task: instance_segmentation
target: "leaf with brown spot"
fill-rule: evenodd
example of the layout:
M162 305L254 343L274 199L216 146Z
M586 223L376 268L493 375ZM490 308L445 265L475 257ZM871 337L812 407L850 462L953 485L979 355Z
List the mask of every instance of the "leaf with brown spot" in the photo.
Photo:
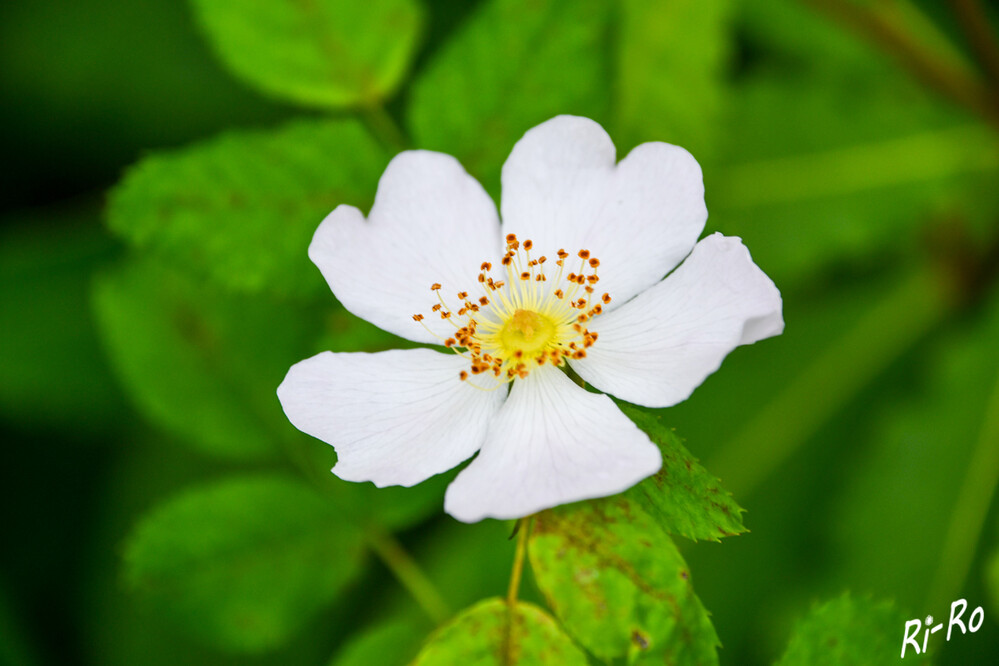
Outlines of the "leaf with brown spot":
M495 598L480 602L464 611L433 633L411 666L437 666L453 664L464 666L505 666L504 654L509 616L507 603L501 599ZM560 628L552 617L535 606L521 602L516 605L516 619L513 632L512 663L518 666L538 666L556 664L563 666L586 666L588 662L585 655Z
M529 552L537 584L571 636L600 659L610 660L627 656L630 663L700 665L717 663L718 638L705 609L694 593L687 566L672 540L636 502L624 496L575 504L543 512L536 517Z

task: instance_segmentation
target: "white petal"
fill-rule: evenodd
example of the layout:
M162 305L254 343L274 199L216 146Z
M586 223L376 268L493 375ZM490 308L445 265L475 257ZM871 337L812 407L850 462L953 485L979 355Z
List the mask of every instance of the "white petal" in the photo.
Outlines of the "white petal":
M451 156L427 151L408 151L395 156L380 179L374 205L367 219L353 206L339 206L319 225L308 252L339 300L354 314L390 332L417 342L440 342L411 317L418 313L427 315L424 322L442 338L451 337L455 328L430 312L437 299L429 287L438 282L449 305L456 302L455 293L474 289L481 262L494 259L499 251L499 222L494 204L478 182Z
M584 358L571 364L583 379L601 390L633 403L651 407L666 407L682 401L720 365L725 356L737 346L780 334L783 328L781 295L773 283L753 262L748 251L738 238L714 234L699 242L684 263L665 279L615 311L594 318L588 328L600 336Z
M471 456L484 442L488 424L505 397L502 391L480 391L459 379L459 373L469 362L457 356L424 349L388 351L374 354L325 352L292 366L277 393L287 417L297 428L334 446L339 458L332 472L347 481L373 481L377 486L394 485L410 486L449 469Z
M460 521L473 522L489 517L504 519L522 517L544 509L579 500L617 494L657 471L661 465L661 455L657 447L606 396L590 393L577 386L561 371L547 366L534 370L528 378L515 380L508 399L494 419L480 454L449 486L445 499L445 510Z
M637 147L615 167L615 147L599 124L585 118L561 115L527 132L514 148L502 171L502 202L503 234L514 233L521 239L533 239L538 254L550 255L562 247L572 255L585 248L601 261L599 291L611 293L613 308L660 280L689 253L703 229L707 216L701 170L694 158L684 149L664 143L646 143Z

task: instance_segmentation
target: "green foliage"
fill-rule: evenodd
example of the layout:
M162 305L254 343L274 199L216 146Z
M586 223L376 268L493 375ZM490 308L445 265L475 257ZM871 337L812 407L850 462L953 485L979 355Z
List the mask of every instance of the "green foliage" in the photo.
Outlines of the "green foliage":
M416 654L421 642L425 636L425 632L411 621L403 620L396 620L384 623L360 634L346 646L330 661L329 666L403 666L409 663Z
M57 428L98 432L113 425L125 405L106 364L92 325L87 296L87 283L92 272L110 253L111 245L99 232L96 219L71 219L45 220L33 227L4 226L0 232L0 394L0 415L11 422L48 429Z
M666 532L692 539L708 539L717 541L721 537L734 535L747 531L742 522L743 509L737 505L730 493L721 488L719 481L702 467L686 449L674 431L663 423L660 414L630 404L618 402L620 408L660 449L664 463L659 472L627 491L626 496L644 509Z
M221 60L240 78L266 93L306 105L333 108L375 104L390 95L399 84L408 67L419 38L422 20L420 6L411 0L370 0L363 2L339 2L335 0L191 0L199 19Z
M609 61L605 44L609 28L610 4L597 0L491 0L478 9L414 82L407 116L416 146L452 154L495 195L501 165L513 146L526 130L558 114L577 114L601 120L605 115L610 91Z
M500 600L483 601L440 630L417 658L428 596L413 593L421 579L449 608L464 608L507 587L515 543L500 520L464 525L440 515L450 472L408 489L346 483L329 473L334 449L293 430L273 393L290 364L322 350L365 351L411 346L339 309L305 251L320 220L340 203L367 209L390 154L406 147L453 153L498 199L501 164L524 131L562 112L590 116L605 125L622 155L642 141L668 141L689 148L703 166L711 229L740 236L784 294L787 335L733 353L690 399L663 416L708 464L704 470L658 412L621 405L663 451L664 470L619 497L552 510L538 518L523 601L550 600L550 610L519 604L518 663L717 663L715 625L733 664L783 664L896 663L904 618L886 605L846 596L814 610L788 644L782 617L835 589L857 589L940 616L943 598L993 605L982 633L938 645L940 663L996 663L989 632L999 608L999 555L984 537L996 512L994 446L999 410L996 279L999 149L993 117L977 118L910 70L914 61L988 85L951 2L600 0L218 0L62 3L46 0L0 8L0 113L12 142L15 171L0 188L3 203L25 211L5 218L0 254L0 431L12 436L0 477L4 505L16 507L0 564L0 661L31 664L372 664L503 663L508 607ZM110 194L109 227L128 243L126 260L91 278L120 248L90 227L102 200L98 191L139 154L146 155ZM685 544L682 559L669 535L702 540L743 532L742 512L714 474L751 510L753 534L718 546ZM164 497L127 541L125 575L134 590L115 585L123 534ZM360 575L365 540L385 562ZM261 473L198 486L221 469L244 475L248 466ZM332 115L275 126L301 108ZM311 483L276 475L294 466ZM700 574L695 598L684 561ZM845 8L857 22L812 6ZM178 448L161 430L196 446Z
M987 564L985 573L988 587L989 599L991 603L992 613L999 614L999 549L996 549L993 553Z
M713 168L706 169L705 180L712 225L722 232L743 237L757 261L779 285L801 283L839 262L871 261L909 249L920 239L919 232L935 215L966 215L974 208L995 205L969 196L980 179L994 183L999 165L995 134L936 99L904 73L874 45L865 43L795 0L776 0L764 3L743 3L741 8L748 42L754 47L751 65L730 90L727 123L719 131L725 139Z
M550 607L577 641L602 660L628 657L630 663L697 665L716 663L719 641L706 610L693 592L689 569L671 539L658 528L654 520L635 503L622 496L561 507L541 513L535 519L529 550L534 576Z
M621 4L616 66L616 99L612 134L621 154L633 146L646 141L663 141L681 145L703 160L714 148L725 95L724 70L730 47L731 0L674 0L667 2L652 0L627 0Z
M274 392L287 370L288 359L301 354L307 334L315 330L316 322L298 307L224 293L151 261L132 260L100 276L95 282L93 297L96 317L113 365L133 401L149 420L180 436L203 451L226 458L251 459L272 456L277 443L290 434ZM284 325L274 330L272 322L281 320Z
M552 664L568 666L586 666L587 658L562 631L552 617L532 604L517 603L514 621L511 628L509 606L502 599L488 599L464 611L433 634L411 666L442 666L448 664L461 664L465 666L503 666L511 662L521 666L546 666Z
M858 469L844 481L844 487L832 511L837 517L833 534L839 556L836 569L840 583L883 596L892 595L907 606L919 609L930 589L907 584L914 580L933 581L959 564L954 561L943 562L947 542L941 538L957 520L960 533L980 529L969 516L956 513L977 442L989 435L984 431L990 419L995 422L997 371L999 367L999 298L991 298L985 316L950 335L945 344L932 347L923 354L921 375L912 387L914 393L907 402L883 413L874 425L872 442L859 460ZM951 602L960 589L936 592L944 597L930 600L925 612L938 612L934 606ZM873 558L868 544L875 539L882 543L905 543L905 548L879 549Z
M257 652L274 648L288 640L324 605L329 603L361 569L362 534L340 519L329 502L301 482L281 475L234 477L193 489L167 500L149 513L132 534L125 552L125 576L131 585L161 603L164 610L194 633L222 649L241 652Z
M787 649L777 666L853 666L857 664L892 664L899 660L902 633L906 619L890 602L877 603L871 600L845 595L815 608L797 624ZM925 663L909 653L906 664L911 657L913 663Z
M320 221L341 202L365 207L372 201L377 183L389 157L355 120L312 121L295 122L275 132L234 132L174 153L150 156L131 169L122 182L111 193L107 218L111 229L140 248L147 248L176 264L236 290L302 297L328 293L318 270L307 261L307 248Z

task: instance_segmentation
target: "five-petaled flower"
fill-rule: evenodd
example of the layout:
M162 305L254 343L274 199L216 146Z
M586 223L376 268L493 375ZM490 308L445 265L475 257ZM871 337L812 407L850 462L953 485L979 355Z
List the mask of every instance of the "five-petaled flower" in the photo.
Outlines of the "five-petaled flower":
M707 218L700 167L686 150L666 143L642 143L617 165L612 140L597 123L581 117L559 116L531 130L517 143L502 170L502 221L486 191L450 155L410 150L395 157L382 176L368 219L355 207L340 205L320 224L308 252L341 303L356 315L409 340L450 348L398 350L375 353L323 353L294 365L277 391L285 412L295 427L335 446L339 459L332 471L345 480L411 486L478 454L448 487L445 510L461 521L520 517L564 503L618 493L660 469L661 452L606 396L581 389L565 371L569 368L590 385L620 399L649 407L666 407L684 400L736 348L782 332L781 296L772 282L752 261L740 239L715 234L697 242Z

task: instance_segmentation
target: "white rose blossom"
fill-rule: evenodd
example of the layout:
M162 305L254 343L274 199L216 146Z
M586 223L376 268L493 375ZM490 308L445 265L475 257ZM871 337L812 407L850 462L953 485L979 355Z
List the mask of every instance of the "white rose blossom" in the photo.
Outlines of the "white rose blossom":
M450 155L420 150L403 152L392 160L382 177L367 221L357 208L341 204L320 224L308 251L340 302L354 314L390 332L418 343L443 344L451 350L414 349L367 353L323 353L293 365L277 392L284 410L295 427L334 446L339 459L332 471L344 480L411 486L477 455L446 489L445 510L460 521L517 518L564 503L616 494L659 470L660 450L605 396L581 389L564 371L566 364L589 385L629 402L648 407L668 407L686 399L735 347L779 334L783 329L781 296L772 281L755 265L740 239L713 234L697 242L707 219L701 171L693 157L682 148L659 142L641 144L618 164L612 140L597 123L581 117L559 116L525 133L502 168L502 221L485 189Z

